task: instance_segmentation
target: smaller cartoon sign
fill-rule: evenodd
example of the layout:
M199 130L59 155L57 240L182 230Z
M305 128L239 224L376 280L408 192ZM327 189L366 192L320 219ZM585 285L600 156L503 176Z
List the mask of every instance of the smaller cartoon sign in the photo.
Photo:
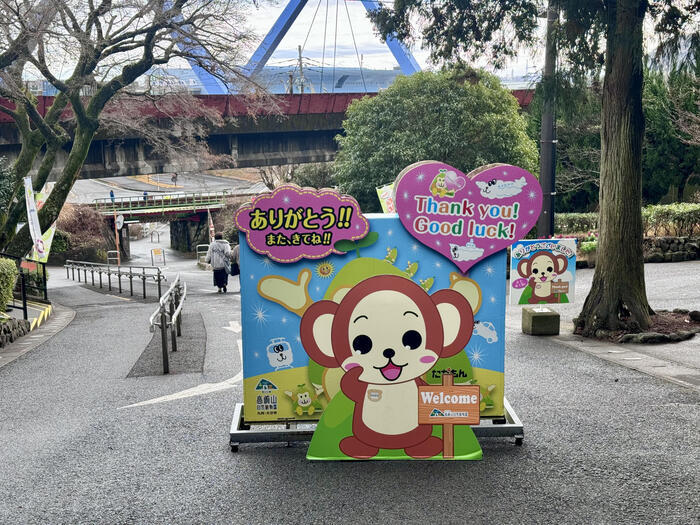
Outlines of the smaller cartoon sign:
M534 304L565 303L574 302L576 257L576 239L540 239L538 240L522 240L515 244L511 250L510 289L510 304Z
M376 188L378 196L382 209L383 213L394 213L395 209L393 197L394 197L394 183L385 185Z
M243 205L236 213L235 219L238 229L247 233L246 238L248 245L256 252L277 262L292 263L303 258L318 259L333 254L343 253L334 246L340 241L355 241L366 236L369 231L369 223L362 214L357 201L353 198L328 189L318 190L290 185L284 185L277 188L271 193L256 197L254 202Z
M394 203L401 222L408 232L421 243L444 256L465 272L480 260L509 246L525 235L535 224L541 210L542 190L536 178L524 169L512 165L496 164L481 167L466 175L455 168L441 162L423 161L412 165L403 170L396 181Z

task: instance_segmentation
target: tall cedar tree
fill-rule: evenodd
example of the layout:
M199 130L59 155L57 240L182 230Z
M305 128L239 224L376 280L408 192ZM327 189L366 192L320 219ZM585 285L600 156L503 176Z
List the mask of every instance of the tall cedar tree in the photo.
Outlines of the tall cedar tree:
M700 3L690 0L590 0L559 0L557 4L561 14L556 34L563 65L578 74L603 68L604 76L602 97L600 181L600 232L597 263L591 290L577 320L577 329L584 335L593 336L601 330L642 330L650 327L652 311L646 297L642 252L641 183L642 140L644 135L644 116L642 111L643 59L644 52L643 27L645 19L651 19L655 32L658 56L667 60L682 55L695 62L700 46L697 15L700 10ZM496 65L517 52L518 46L534 44L538 14L543 8L542 2L529 0L395 0L393 7L377 10L372 16L384 35L395 33L400 40L409 41L414 37L412 21L423 20L422 35L436 60L467 58L488 54Z

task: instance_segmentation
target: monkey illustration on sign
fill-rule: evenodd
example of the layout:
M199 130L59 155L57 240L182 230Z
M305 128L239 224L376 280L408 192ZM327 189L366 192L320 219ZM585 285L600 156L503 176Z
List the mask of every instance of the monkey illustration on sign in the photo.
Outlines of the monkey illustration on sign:
M426 384L420 377L432 368L438 359L456 355L466 347L473 330L473 312L469 303L462 294L450 289L440 290L430 295L413 281L397 275L378 275L364 280L352 287L339 301L323 300L312 304L303 314L300 327L302 345L313 360L327 368L340 368L345 371L340 384L342 392L354 403L352 435L340 440L339 449L348 456L360 459L372 458L382 449L403 449L407 455L416 458L430 458L442 452L442 440L432 435L433 426L418 424L418 387Z
M316 412L321 410L322 406L318 400L317 394L310 389L306 387L306 384L299 384L297 388L296 392L289 391L285 391L285 393L292 401L294 411L300 416L306 413L311 416Z
M528 279L528 286L531 290L531 296L528 300L528 304L568 302L565 294L556 294L552 289L552 284L554 280L565 272L568 266L568 261L566 256L562 255L556 255L548 251L537 251L530 258L519 260L517 268L518 272L523 278Z

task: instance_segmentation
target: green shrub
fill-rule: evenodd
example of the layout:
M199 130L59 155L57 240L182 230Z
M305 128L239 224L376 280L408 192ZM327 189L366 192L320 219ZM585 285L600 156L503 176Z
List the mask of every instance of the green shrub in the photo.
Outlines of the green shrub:
M586 241L581 243L580 245L580 249L579 249L581 253L586 254L597 251L597 241L595 240L593 241Z
M4 312L8 303L12 301L15 284L18 273L17 266L13 260L5 258L0 258L0 312Z
M70 239L69 234L61 230L56 229L53 240L51 246L51 253L63 254L68 251Z
M555 232L562 234L570 234L580 232L587 232L599 229L598 228L598 213L555 213Z
M644 230L647 235L662 236L690 236L700 232L700 204L688 203L678 203L674 204L645 206L642 211Z

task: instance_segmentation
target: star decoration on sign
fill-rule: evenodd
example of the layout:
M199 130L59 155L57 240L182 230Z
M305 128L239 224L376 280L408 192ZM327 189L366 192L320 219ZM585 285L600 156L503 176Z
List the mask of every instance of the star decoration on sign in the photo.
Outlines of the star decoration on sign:
M476 348L469 354L469 358L472 365L481 363L483 357L481 351L481 349L477 348Z
M260 324L265 324L268 319L267 311L260 305L253 308L253 319L257 321L259 325Z

